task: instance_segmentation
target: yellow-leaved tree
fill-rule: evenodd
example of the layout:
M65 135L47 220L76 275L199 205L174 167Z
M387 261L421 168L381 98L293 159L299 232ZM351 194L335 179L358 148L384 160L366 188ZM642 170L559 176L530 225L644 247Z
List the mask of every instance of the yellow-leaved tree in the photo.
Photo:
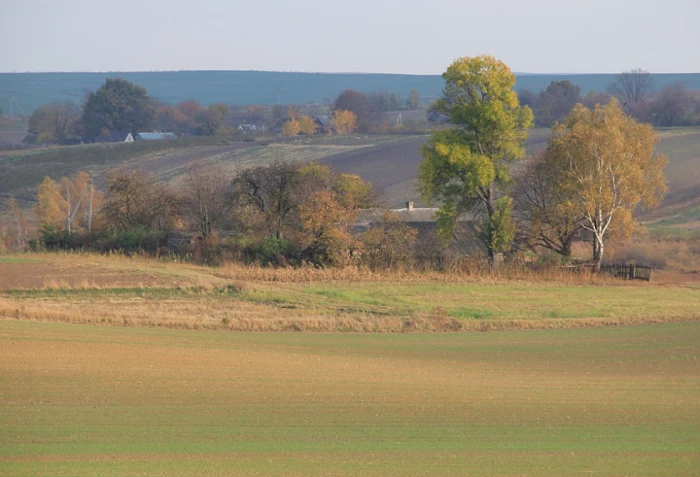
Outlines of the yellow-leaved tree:
M529 107L521 107L514 90L515 77L504 63L490 56L470 57L461 58L452 63L443 75L446 84L443 96L436 104L435 109L448 115L455 128L435 133L421 151L423 159L419 167L419 188L425 200L430 203L439 203L438 224L442 237L449 237L459 217L480 212L482 219L481 238L492 264L496 253L506 251L512 242L515 229L511 219L511 200L504 194L510 182L508 163L521 158L525 155L524 143L527 138L527 131L533 124L533 114Z
M80 228L91 230L93 211L97 209L102 201L102 194L94 190L91 177L87 172L80 171L73 180L63 177L59 183L46 176L39 187L35 212L42 225L51 227L57 230L65 230L70 234Z
M22 249L26 247L27 243L27 238L29 234L27 222L22 211L14 198L10 198L7 205L7 214L9 218L9 223L5 232L5 243L8 249Z
M298 135L301 131L301 125L299 119L288 119L284 124L282 130L282 134L286 137L294 137Z
M603 257L605 241L612 231L624 236L633 224L632 213L639 204L649 207L659 204L667 189L663 172L667 159L665 155L654 153L658 138L651 125L639 123L633 118L625 114L616 99L604 106L598 105L592 110L578 103L564 122L555 126L543 159L548 169L553 172L553 181L568 197L573 197L580 208L579 214L583 218L582 227L593 234L593 259L598 271Z
M313 117L307 116L302 116L299 120L300 132L305 135L314 135L317 131L317 125Z
M61 195L58 184L47 175L39 186L37 197L37 204L34 211L42 226L49 226L58 230L63 228L65 217L66 219L66 206L65 201Z
M336 130L338 134L343 135L350 134L357 129L357 116L352 111L346 110L336 110L333 115L331 121L331 126Z

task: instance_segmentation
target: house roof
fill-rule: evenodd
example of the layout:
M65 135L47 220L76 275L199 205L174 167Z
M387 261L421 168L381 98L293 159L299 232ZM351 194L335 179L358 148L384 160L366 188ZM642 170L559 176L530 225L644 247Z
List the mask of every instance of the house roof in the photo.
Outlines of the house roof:
M148 140L156 140L173 139L177 138L175 134L170 132L142 132L137 134L137 139Z
M317 116L313 116L314 119L316 123L324 127L328 127L331 125L331 121L330 116L326 115L321 115Z

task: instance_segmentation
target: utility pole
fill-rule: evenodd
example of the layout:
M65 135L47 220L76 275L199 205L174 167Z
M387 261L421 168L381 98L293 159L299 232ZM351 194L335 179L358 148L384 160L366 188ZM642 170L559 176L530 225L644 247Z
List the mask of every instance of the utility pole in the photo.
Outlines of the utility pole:
M88 230L89 234L91 232L92 224L93 201L93 180L91 176L90 181L90 193L88 209Z
M23 116L27 116L26 115L18 102L14 96L10 96L10 118L14 118L14 105L16 105L19 110L22 114Z

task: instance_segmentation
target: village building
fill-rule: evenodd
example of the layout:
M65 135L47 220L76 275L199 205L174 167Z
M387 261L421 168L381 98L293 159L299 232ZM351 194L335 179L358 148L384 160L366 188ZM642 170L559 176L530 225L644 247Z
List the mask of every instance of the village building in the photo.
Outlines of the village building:
M130 143L134 142L133 136L130 132L118 131L104 131L96 138L95 142L102 143Z

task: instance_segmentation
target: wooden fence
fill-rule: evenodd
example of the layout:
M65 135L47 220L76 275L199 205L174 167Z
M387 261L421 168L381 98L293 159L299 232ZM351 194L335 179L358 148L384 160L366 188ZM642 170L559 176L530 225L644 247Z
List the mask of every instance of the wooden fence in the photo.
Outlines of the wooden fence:
M601 265L601 272L609 274L617 278L620 278L626 280L641 280L650 281L651 275L651 266L628 264L610 264L610 265Z

